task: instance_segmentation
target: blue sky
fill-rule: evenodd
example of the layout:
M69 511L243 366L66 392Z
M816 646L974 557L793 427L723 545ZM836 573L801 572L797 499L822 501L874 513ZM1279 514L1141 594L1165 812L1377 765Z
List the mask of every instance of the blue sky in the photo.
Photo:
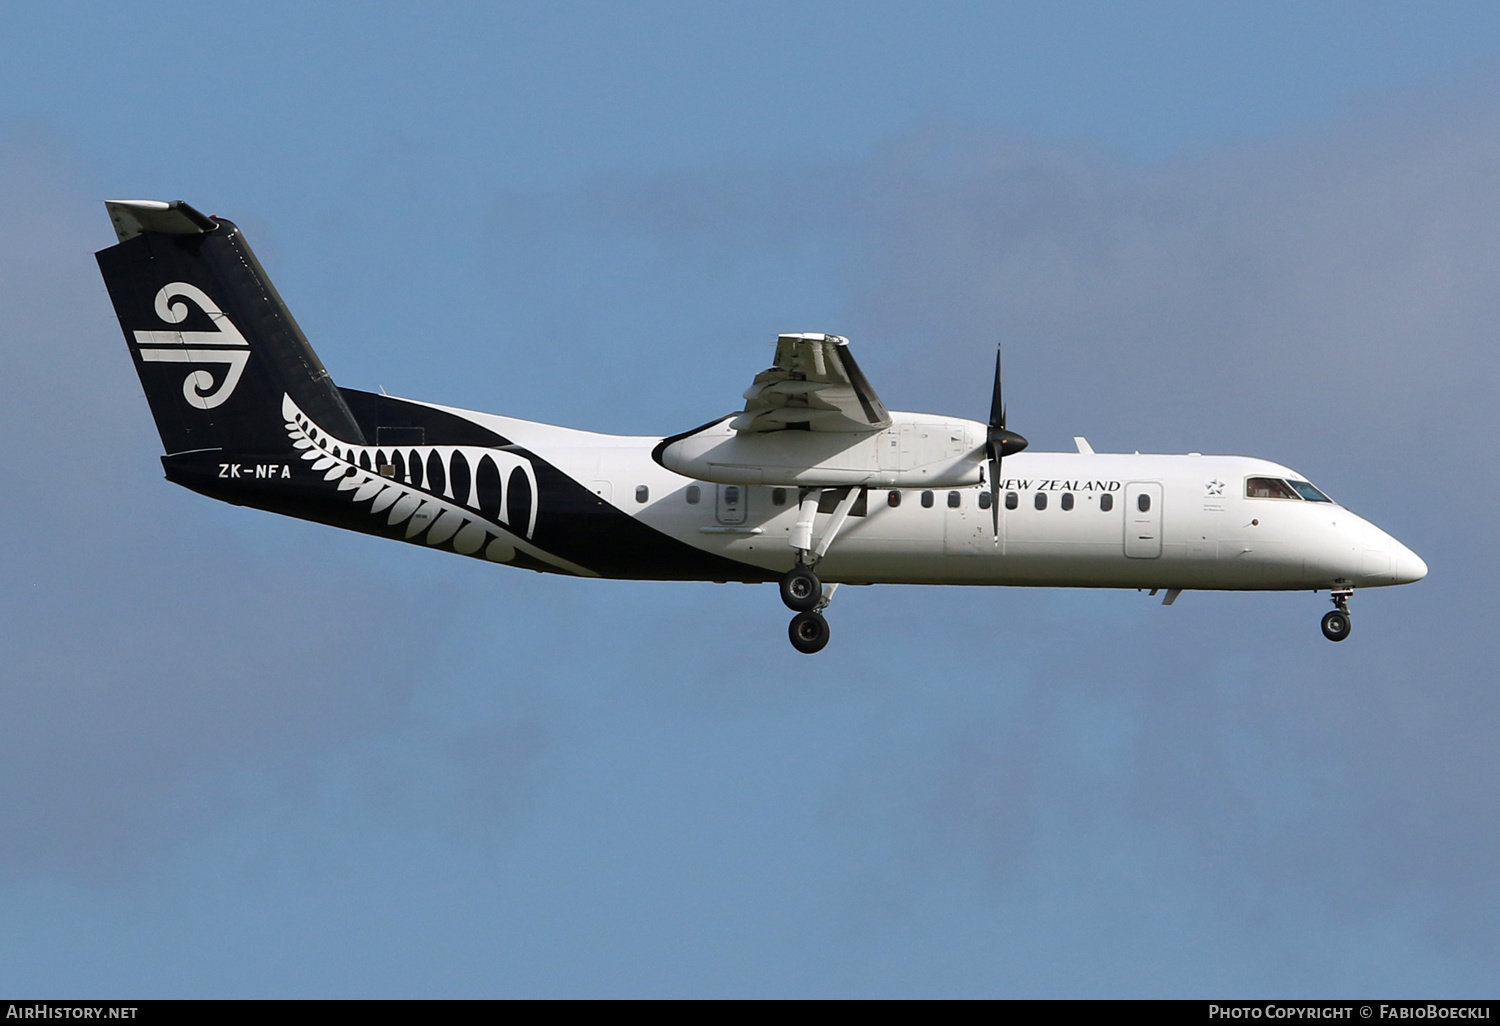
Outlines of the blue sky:
M1500 11L1489 4L1085 4L31 5L9 11L0 82L0 307L11 368L0 385L9 544L0 557L0 992L76 996L928 996L1493 995L1500 958L1492 605L1496 348L1500 149ZM340 383L598 430L672 434L730 409L782 330L843 332L889 406L982 416L991 346L1004 340L1011 423L1044 449L1085 433L1099 450L1244 452L1284 461L1416 549L1433 569L1419 586L1356 597L1354 637L1332 647L1316 631L1322 596L1187 594L1169 610L1131 593L898 588L842 589L830 649L812 661L789 651L781 605L767 588L565 580L491 567L208 502L161 481L157 442L90 254L113 241L102 198L179 198L238 221Z

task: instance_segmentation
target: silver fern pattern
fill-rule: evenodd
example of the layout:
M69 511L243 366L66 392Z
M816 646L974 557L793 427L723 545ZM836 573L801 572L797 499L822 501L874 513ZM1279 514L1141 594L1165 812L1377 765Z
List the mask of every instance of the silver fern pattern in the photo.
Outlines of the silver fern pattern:
M487 447L410 445L390 446L358 445L330 435L310 419L287 394L283 396L283 416L290 441L312 468L357 504L368 502L371 516L384 516L389 527L405 526L405 540L448 548L460 554L507 564L519 551L572 573L596 577L595 573L531 545L538 515L539 491L535 470L525 457Z

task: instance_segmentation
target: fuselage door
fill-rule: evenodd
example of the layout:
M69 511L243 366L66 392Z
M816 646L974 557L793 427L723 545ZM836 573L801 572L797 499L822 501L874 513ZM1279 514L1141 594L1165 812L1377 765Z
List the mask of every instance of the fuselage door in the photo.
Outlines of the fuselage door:
M740 485L720 484L716 486L716 515L719 523L725 525L740 525L746 521L746 488Z
M1125 517L1124 555L1133 558L1156 558L1161 555L1162 533L1162 486L1157 483L1130 482L1126 484L1124 491Z

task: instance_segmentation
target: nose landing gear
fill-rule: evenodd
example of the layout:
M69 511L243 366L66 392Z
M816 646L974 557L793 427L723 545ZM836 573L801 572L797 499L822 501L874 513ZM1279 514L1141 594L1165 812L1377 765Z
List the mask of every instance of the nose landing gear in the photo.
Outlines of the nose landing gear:
M1330 641L1337 642L1347 639L1352 629L1352 623L1348 608L1348 601L1353 589L1341 589L1333 592L1332 601L1336 608L1325 615L1321 623L1322 634Z

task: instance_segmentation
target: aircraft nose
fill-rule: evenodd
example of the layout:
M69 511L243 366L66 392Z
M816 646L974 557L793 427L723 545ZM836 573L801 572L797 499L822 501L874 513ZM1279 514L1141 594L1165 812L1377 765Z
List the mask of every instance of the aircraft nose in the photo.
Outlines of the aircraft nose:
M1392 542L1392 568L1397 584L1413 583L1422 579L1427 575L1428 569L1427 564L1411 550L1399 542Z

